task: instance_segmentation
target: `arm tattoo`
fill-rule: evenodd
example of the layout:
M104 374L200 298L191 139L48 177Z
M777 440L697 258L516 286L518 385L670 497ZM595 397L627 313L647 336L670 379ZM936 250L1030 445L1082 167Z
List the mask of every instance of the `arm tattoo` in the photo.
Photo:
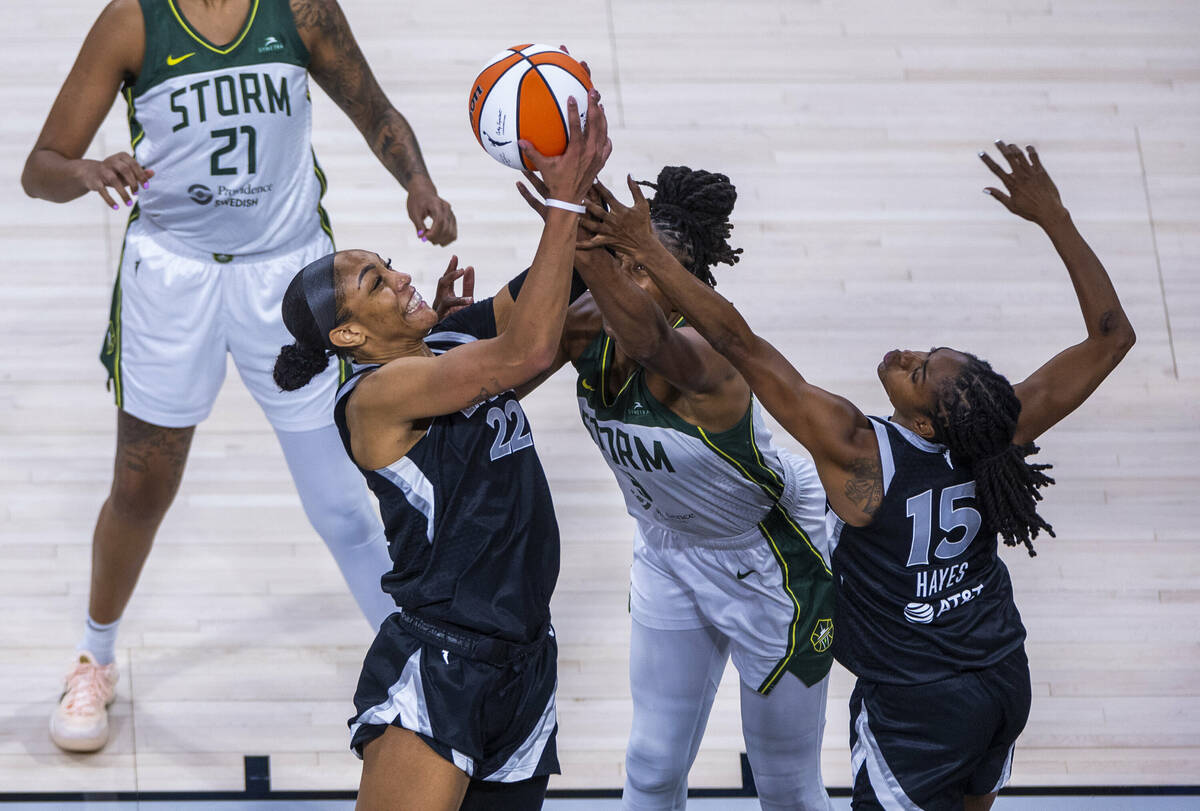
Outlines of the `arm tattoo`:
M883 496L883 481L881 465L876 457L861 457L852 461L849 471L851 477L846 482L844 492L845 496L868 516L873 516L879 507Z
M412 178L428 175L415 135L404 116L392 106L371 71L351 31L345 16L335 0L290 0L297 29L306 40L313 43L314 58L310 70L314 79L350 118L363 135L374 153L394 177L407 189Z
M494 397L503 390L497 379L493 378L489 383L491 390L486 386L482 386L472 403L473 404L481 403Z

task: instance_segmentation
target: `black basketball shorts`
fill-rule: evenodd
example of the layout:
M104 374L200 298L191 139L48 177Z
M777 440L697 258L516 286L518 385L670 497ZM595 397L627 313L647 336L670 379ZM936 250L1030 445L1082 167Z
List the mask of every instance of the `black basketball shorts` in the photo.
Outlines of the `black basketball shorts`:
M389 724L413 731L433 750L474 779L510 783L559 772L556 745L557 724L555 702L557 648L552 629L522 655L500 665L469 658L413 635L395 613L386 619L366 656L354 699L356 715L348 721L351 731L351 747L361 759L363 747L384 732Z
M875 683L859 679L850 698L850 738L854 778L852 808L909 811L960 811L963 795L985 795L1000 790L1009 779L1015 742L1027 722L1031 700L1031 685L1027 658L1022 646L992 667L925 684L906 686Z

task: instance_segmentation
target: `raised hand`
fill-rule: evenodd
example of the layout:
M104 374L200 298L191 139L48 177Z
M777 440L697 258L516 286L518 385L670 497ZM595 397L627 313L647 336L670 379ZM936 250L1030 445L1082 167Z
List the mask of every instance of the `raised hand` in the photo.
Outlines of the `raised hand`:
M453 242L457 236L456 220L449 203L439 197L431 181L426 178L419 180L415 178L409 183L407 203L408 214L416 229L417 235L423 241L431 242L436 245L443 246Z
M109 207L115 210L120 208L108 191L113 188L128 207L133 203L132 196L137 195L139 188L145 188L150 178L154 177L154 170L144 168L127 152L120 152L109 156L100 161L84 159L78 161L80 179L88 190L97 192Z
M575 203L582 200L611 153L612 145L607 132L607 122L598 91L594 89L588 92L587 129L581 128L577 99L569 97L567 117L569 130L567 149L559 156L544 156L528 141L523 139L518 143L522 153L534 166L541 175L550 198Z
M597 181L593 187L601 203L590 197L585 203L589 214L581 223L581 227L592 234L591 238L579 243L578 247L584 249L608 247L619 253L636 259L639 253L657 245L658 241L651 224L649 204L637 183L627 174L627 183L632 193L633 203L630 207L622 205L605 186Z
M988 187L983 191L996 199L1011 212L1044 227L1061 220L1067 216L1067 211L1061 201L1057 188L1043 167L1036 149L1032 146L1026 146L1028 157L1019 147L997 140L994 144L1006 159L1012 171L1006 172L985 152L980 152L979 157L1001 181L1007 190L1008 195L994 187Z
M544 222L546 215L546 205L541 201L549 196L549 189L537 175L527 170L523 170L523 175L540 197L535 196L524 183L517 181L516 185L519 192L526 202Z
M474 285L474 270L473 265L458 269L458 256L452 256L445 271L437 282L436 292L432 306L440 320L474 303L473 293ZM455 296L454 283L462 278L462 296Z

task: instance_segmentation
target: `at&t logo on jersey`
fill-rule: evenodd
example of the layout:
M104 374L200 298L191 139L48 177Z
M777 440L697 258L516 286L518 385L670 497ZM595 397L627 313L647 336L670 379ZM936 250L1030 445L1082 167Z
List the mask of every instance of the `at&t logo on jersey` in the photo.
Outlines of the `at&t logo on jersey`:
M907 604L904 610L905 619L910 623L921 624L928 624L948 611L955 609L975 599L982 592L983 584L981 583L974 587L950 594L940 599L936 612L932 604L920 602L911 602Z
M905 619L911 623L922 624L928 624L933 620L935 611L932 606L927 603L911 602L906 605L904 612Z

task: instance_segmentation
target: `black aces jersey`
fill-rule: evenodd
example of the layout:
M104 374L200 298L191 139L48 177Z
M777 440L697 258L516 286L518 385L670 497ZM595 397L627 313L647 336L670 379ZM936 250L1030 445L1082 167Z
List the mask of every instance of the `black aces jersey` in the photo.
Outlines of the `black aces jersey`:
M379 503L394 568L382 577L382 587L401 606L431 620L445 622L487 636L525 645L543 637L549 622L549 602L559 571L559 535L550 493L523 410L511 389L484 402L433 419L424 435L405 456L383 469L361 470ZM438 354L461 344L497 335L490 297L441 321L424 341ZM377 366L360 370L339 388L334 417L348 454L352 452L345 407L356 385Z
M953 465L947 450L892 422L871 418L879 443L885 494L872 523L865 527L850 527L830 512L830 534L838 627L833 656L855 675L878 683L923 684L994 664L1022 645L1026 633L1013 599L1009 572L998 556L997 534L986 526L976 505L973 472Z

